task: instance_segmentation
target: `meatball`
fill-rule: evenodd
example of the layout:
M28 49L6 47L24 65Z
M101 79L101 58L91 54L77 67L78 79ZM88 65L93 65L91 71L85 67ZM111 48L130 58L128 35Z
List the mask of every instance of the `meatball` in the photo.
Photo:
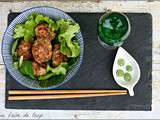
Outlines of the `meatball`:
M33 45L32 48L32 53L33 57L37 63L41 64L46 62L50 60L51 60L52 54L52 47L51 42L46 39L37 39L39 40L35 40Z
M39 65L39 64L34 61L32 64L35 77L36 76L45 75L46 73L46 64Z
M62 62L66 62L67 61L67 57L60 52L60 44L56 44L53 49L52 62L53 66L57 66L61 64Z
M32 58L32 55L31 50L32 44L29 42L22 40L19 45L17 49L17 52L18 56L24 56L22 57L26 60Z
M54 39L55 38L55 34L53 30L52 32L52 29L47 25L49 24L41 23L43 24L39 24L35 29L36 34L37 38L48 39L50 41Z

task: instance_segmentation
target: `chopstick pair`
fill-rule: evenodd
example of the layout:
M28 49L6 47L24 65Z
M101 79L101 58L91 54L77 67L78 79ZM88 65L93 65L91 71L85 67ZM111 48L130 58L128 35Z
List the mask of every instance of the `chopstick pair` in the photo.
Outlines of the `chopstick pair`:
M127 93L127 90L11 90L7 93L9 94L8 100L32 100L49 99L60 99L77 98L81 98L92 97L107 96L124 95L128 94Z

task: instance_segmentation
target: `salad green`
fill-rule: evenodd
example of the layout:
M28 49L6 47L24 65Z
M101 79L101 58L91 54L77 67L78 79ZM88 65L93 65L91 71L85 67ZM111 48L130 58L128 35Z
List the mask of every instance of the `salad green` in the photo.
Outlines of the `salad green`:
M80 47L79 43L76 42L76 40L72 40L73 37L75 37L75 34L78 33L79 29L80 31L80 27L77 23L71 22L73 21L67 20L67 21L63 19L62 19L58 21L57 22L58 27L59 25L60 32L58 36L58 39L61 44L61 46L60 51L65 55L69 57L77 57L80 53Z
M45 22L50 26L48 27L51 27L53 31L56 30L57 30L57 26L55 22L53 20L46 16L44 16L38 13L32 13L28 18L28 19L24 24L20 24L16 25L14 32L14 39L23 38L24 38L24 40L28 41L32 41L35 36L35 27L39 24Z
M41 76L39 76L38 80L46 80L52 77L52 76L61 75L66 75L67 70L68 66L68 63L62 63L58 66L59 67L53 68L49 65L47 65L47 70L48 74Z
M19 67L20 72L24 75L30 76L33 80L35 78L33 69L32 65L32 61L23 61L23 62L21 66L22 67Z
M17 60L17 53L16 49L18 45L18 41L20 41L18 39L14 41L12 46L12 50L11 53L14 60Z

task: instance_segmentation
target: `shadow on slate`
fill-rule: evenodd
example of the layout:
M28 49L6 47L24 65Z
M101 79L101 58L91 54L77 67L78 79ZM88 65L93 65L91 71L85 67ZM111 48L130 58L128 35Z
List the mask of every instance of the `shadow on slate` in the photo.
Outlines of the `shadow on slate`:
M41 109L64 110L151 110L152 98L152 74L151 76L152 68L152 18L150 14L146 13L129 13L126 15L130 18L132 28L131 33L129 37L123 46L129 53L131 53L138 62L140 66L141 70L141 77L138 83L135 88L135 97L130 97L129 95L123 96L98 97L88 98L73 99L57 100L44 100L22 101L7 101L7 95L8 97L7 91L11 89L29 89L17 83L7 71L6 78L6 102L5 104L6 108L15 109ZM74 77L69 81L65 84L56 89L123 89L116 84L112 76L112 66L116 52L118 50L108 50L104 48L98 43L97 38L97 33L96 29L98 20L102 13L69 13L75 21L79 23L81 27L81 30L83 35L85 48L83 62L80 69ZM8 25L16 17L19 13L10 13L8 17Z

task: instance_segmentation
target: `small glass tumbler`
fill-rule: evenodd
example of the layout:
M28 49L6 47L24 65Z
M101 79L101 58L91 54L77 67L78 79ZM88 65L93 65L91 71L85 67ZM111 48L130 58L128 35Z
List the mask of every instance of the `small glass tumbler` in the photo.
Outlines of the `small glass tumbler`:
M111 12L113 11L107 10L105 14L100 17L98 24L98 40L103 47L108 48L114 49L121 46L128 37L130 33L131 29L131 25L128 17L123 13L115 12Z

